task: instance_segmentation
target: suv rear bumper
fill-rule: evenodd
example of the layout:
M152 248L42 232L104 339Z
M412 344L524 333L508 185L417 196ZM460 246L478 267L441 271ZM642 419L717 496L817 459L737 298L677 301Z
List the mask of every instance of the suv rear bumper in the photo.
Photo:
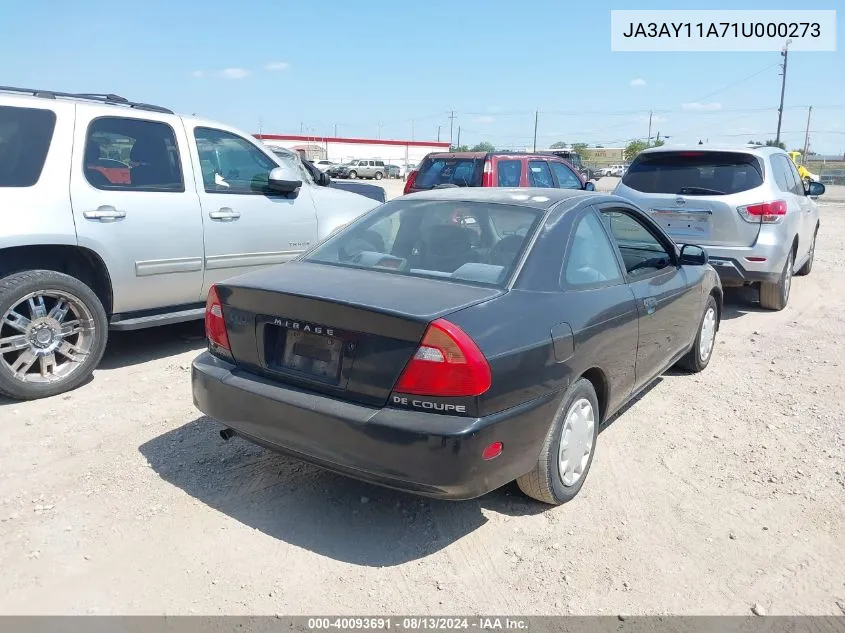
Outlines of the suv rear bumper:
M766 282L775 283L779 281L789 253L790 244L763 244L759 242L752 247L725 247L701 245L708 252L710 263L717 272L723 282L746 283Z
M201 411L224 424L249 441L357 479L421 495L449 499L468 499L475 498L510 482L534 468L557 402L553 394L483 418L438 415L388 407L374 408L311 393L252 374L204 352L192 362L192 385L194 404ZM496 440L502 442L505 450L497 457L486 462L481 456L484 448Z

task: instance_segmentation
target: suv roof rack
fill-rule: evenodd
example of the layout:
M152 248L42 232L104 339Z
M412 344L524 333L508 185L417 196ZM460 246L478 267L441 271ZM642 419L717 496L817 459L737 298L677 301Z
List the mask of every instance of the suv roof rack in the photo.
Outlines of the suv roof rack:
M48 99L65 98L94 101L114 105L121 105L137 109L168 114L175 114L172 110L159 106L144 103L134 102L115 94L87 93L69 93L46 90L39 90L24 88L5 86L0 86L0 92L11 92L31 95L36 97Z

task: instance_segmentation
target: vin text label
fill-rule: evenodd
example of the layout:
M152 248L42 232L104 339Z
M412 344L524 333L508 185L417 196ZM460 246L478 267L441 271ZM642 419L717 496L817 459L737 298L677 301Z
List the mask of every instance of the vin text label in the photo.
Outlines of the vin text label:
M704 52L780 51L791 38L789 49L793 51L836 51L836 10L612 10L611 15L611 51L677 52L681 51Z

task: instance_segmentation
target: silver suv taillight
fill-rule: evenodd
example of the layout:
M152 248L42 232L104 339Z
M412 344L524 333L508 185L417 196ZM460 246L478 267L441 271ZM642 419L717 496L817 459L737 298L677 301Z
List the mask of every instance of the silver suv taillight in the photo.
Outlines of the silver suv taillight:
M781 222L787 212L787 203L782 200L765 202L742 206L737 208L738 213L746 222L753 223L760 223L773 224Z

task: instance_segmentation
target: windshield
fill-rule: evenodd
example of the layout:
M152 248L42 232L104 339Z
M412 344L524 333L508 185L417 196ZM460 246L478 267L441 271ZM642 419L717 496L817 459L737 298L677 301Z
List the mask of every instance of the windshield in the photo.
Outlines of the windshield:
M480 186L483 160L472 158L460 158L434 157L425 159L420 166L414 186L417 189L429 189L441 185L460 186Z
M510 205L457 201L406 200L398 199L387 203L351 224L304 256L305 261L348 267L372 269L399 275L444 278L449 280L501 287L507 283L521 254L542 218L542 210Z
M670 151L641 155L630 165L621 182L632 189L645 193L681 195L728 195L752 189L763 185L763 168L758 158L750 154L738 152Z

